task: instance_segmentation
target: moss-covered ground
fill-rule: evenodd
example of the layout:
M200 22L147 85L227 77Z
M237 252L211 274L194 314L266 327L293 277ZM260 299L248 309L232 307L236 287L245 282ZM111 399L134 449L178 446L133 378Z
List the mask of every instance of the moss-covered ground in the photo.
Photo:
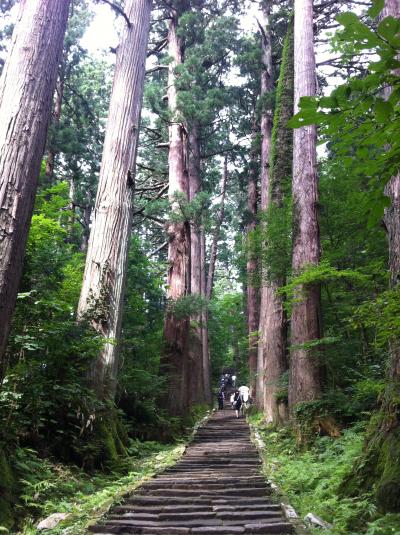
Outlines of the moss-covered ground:
M253 428L258 430L265 445L263 452L265 475L276 484L302 518L310 511L333 525L332 529L322 531L327 535L400 535L400 513L382 514L375 502L373 488L365 488L356 495L351 497L344 495L342 490L344 481L348 478L357 459L361 458L365 438L366 424L359 424L343 431L341 438L317 437L308 450L302 450L297 447L295 437L288 428L274 429L264 424L260 414L253 414L249 418ZM321 533L321 529L315 528L311 533Z

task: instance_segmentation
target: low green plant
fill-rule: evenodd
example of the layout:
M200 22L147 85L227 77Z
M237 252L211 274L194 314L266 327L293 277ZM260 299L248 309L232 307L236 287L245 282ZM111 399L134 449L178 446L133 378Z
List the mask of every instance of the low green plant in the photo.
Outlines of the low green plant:
M400 514L380 514L373 500L371 489L367 489L355 497L342 496L341 486L346 478L351 472L355 461L361 455L365 437L365 423L359 423L350 428L343 430L341 437L336 439L325 436L317 437L307 451L298 448L295 435L289 427L274 429L264 423L262 414L252 414L249 419L252 426L258 430L265 444L264 457L264 472L269 479L273 480L302 517L311 511L333 525L332 529L324 531L327 535L392 535L400 531ZM317 528L310 533L321 533Z

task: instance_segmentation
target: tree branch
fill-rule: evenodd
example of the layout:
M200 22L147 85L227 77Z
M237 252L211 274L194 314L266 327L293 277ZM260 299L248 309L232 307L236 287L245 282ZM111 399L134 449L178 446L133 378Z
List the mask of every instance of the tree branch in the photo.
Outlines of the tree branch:
M128 28L132 28L132 24L128 17L121 7L109 0L97 0L98 2L101 1L107 4L108 5L116 12L120 15L122 15L126 22L128 26Z

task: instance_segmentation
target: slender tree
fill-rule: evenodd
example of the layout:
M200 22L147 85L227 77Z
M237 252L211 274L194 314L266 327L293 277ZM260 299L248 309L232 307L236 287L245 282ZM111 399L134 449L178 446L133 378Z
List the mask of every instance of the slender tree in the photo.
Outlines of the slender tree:
M0 361L3 375L5 370L4 355L20 280L25 249L48 127L57 73L68 16L69 0L25 0L21 2L17 21L13 35L11 49L3 71L0 83L0 280Z
M292 221L293 247L292 268L294 274L298 274L308 266L318 264L320 257L320 246L318 212L318 188L316 162L316 126L312 125L294 130L293 147L293 178L292 185L293 207ZM291 318L291 352L289 382L289 407L293 410L298 403L319 398L321 388L320 381L320 368L315 351L305 345L320 338L321 329L320 320L320 289L318 285L308 285L298 289L297 299L293 306ZM313 34L313 0L295 0L294 7L294 112L299 111L299 99L304 96L314 96L316 92L315 60Z
M226 154L224 158L223 170L220 183L220 194L221 196L219 212L218 212L216 224L213 235L210 253L210 258L208 271L207 275L206 296L209 301L211 299L215 273L215 269L218 251L218 243L221 227L224 220L225 212L225 205L226 187L228 176L228 158Z
M93 365L92 374L93 385L100 395L109 395L115 391L118 366L118 341L120 337L124 293L132 216L132 199L134 186L135 166L145 71L145 64L151 12L151 0L129 0L124 8L127 19L117 52L115 71L97 194L78 312L79 317L90 321L95 330L103 335L107 340Z

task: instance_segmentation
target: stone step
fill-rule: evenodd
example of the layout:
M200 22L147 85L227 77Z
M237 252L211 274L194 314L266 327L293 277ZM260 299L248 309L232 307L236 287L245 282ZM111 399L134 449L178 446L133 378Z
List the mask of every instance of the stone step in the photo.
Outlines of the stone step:
M186 534L190 535L201 534L205 535L266 534L289 535L292 531L291 525L284 521L280 506L272 501L270 486L260 472L260 461L258 452L250 439L249 428L244 419L237 420L232 411L219 411L198 431L180 461L141 486L120 505L113 507L104 523L92 527L91 531L102 535L121 534L173 535Z
M236 503L233 505L226 504L216 505L209 503L202 505L192 505L188 504L182 505L174 504L176 505L142 505L132 505L126 504L114 507L113 509L114 513L126 513L130 512L135 513L144 513L157 514L166 512L183 513L202 511L214 511L224 513L230 513L242 511L248 513L253 511L257 512L261 510L268 514L277 513L277 512L281 513L281 509L279 505L266 503L263 500L261 504L249 504L239 505Z
M141 487L138 490L140 494L150 494L154 496L162 495L160 496L190 497L197 498L195 497L219 496L223 497L228 496L243 496L241 495L250 496L263 496L271 490L266 487L259 488L257 487L231 488L214 489L205 489L200 491L195 489L154 488Z
M202 482L196 481L198 482L176 481L172 482L166 481L159 480L147 483L142 487L147 489L160 488L185 489L189 490L194 489L200 489L198 490L209 488L213 490L220 489L226 489L228 484L230 488L242 488L244 489L249 487L256 488L269 488L265 482L257 481L235 482L234 484L230 483L226 483L212 482L208 481Z

